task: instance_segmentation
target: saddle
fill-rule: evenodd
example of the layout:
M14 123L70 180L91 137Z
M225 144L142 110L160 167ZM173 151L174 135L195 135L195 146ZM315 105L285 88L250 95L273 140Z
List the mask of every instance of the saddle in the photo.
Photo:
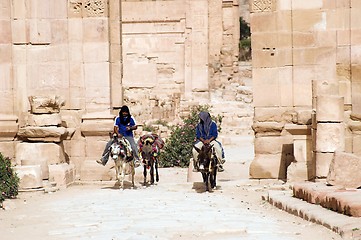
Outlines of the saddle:
M153 148L153 151L156 155L164 146L164 142L157 134L151 133L153 134L148 134L144 135L139 139L138 144L140 151L141 151L143 146L146 144L150 144Z

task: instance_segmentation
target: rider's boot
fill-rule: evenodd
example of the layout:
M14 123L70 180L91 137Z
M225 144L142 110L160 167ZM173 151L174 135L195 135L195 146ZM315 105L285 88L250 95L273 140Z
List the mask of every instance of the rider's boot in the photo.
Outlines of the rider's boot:
M105 155L103 156L99 159L96 160L97 163L101 165L105 166L107 162L107 160L106 159L110 156Z
M219 172L223 172L224 171L223 164L224 164L226 160L223 158L218 158L218 162L217 171Z
M104 164L103 159L97 159L96 161L97 163L102 165L105 166L105 162Z

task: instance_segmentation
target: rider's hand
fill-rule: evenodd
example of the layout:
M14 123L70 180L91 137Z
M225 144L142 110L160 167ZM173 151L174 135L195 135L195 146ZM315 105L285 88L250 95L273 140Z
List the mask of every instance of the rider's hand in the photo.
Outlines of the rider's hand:
M131 129L131 127L127 126L126 129L128 131L132 130Z

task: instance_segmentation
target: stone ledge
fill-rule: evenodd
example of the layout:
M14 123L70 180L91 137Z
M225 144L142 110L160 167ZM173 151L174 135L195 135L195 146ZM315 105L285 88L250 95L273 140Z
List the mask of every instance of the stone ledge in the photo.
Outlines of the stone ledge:
M323 226L341 235L343 239L347 239L351 240L361 239L361 223L360 218L351 217L328 210L318 205L310 204L305 201L296 198L292 196L292 191L269 191L267 196L262 197L271 204L280 209L309 221Z
M13 115L10 115L0 114L0 135L1 141L13 141L16 136L17 133L19 128L18 119L18 117Z
M18 136L21 139L26 141L47 142L60 142L65 139L68 133L66 128L62 127L50 126L46 127L42 127L26 126L28 127L23 127L19 129Z
M289 124L285 124L284 129L290 133L290 134L295 135L311 135L311 126L309 125L305 125Z
M361 195L361 190L357 189L346 189L338 187L332 186L328 186L324 183L314 183L310 182L308 183L298 183L294 184L293 189L293 195L297 198L304 200L309 203L318 204L325 208L332 210L336 212L354 217L361 217ZM361 218L360 219L360 230L361 228Z

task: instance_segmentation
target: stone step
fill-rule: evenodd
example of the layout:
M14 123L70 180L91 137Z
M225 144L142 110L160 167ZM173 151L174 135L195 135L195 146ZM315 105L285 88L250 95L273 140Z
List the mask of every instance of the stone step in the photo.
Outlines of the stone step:
M289 213L300 217L308 221L316 223L328 228L333 231L341 235L343 239L361 239L360 219L358 218L351 217L331 211L318 205L308 203L300 199L293 197L292 191L283 191L273 190L268 192L267 196L263 196L263 200L265 200L276 207L285 211Z
M293 187L293 192L294 196L298 198L313 204L317 204L323 207L334 211L343 214L355 217L360 217L360 224L361 222L361 189L345 189L341 187L332 186L328 186L323 182L312 183L314 182L308 182L306 183L295 183Z

